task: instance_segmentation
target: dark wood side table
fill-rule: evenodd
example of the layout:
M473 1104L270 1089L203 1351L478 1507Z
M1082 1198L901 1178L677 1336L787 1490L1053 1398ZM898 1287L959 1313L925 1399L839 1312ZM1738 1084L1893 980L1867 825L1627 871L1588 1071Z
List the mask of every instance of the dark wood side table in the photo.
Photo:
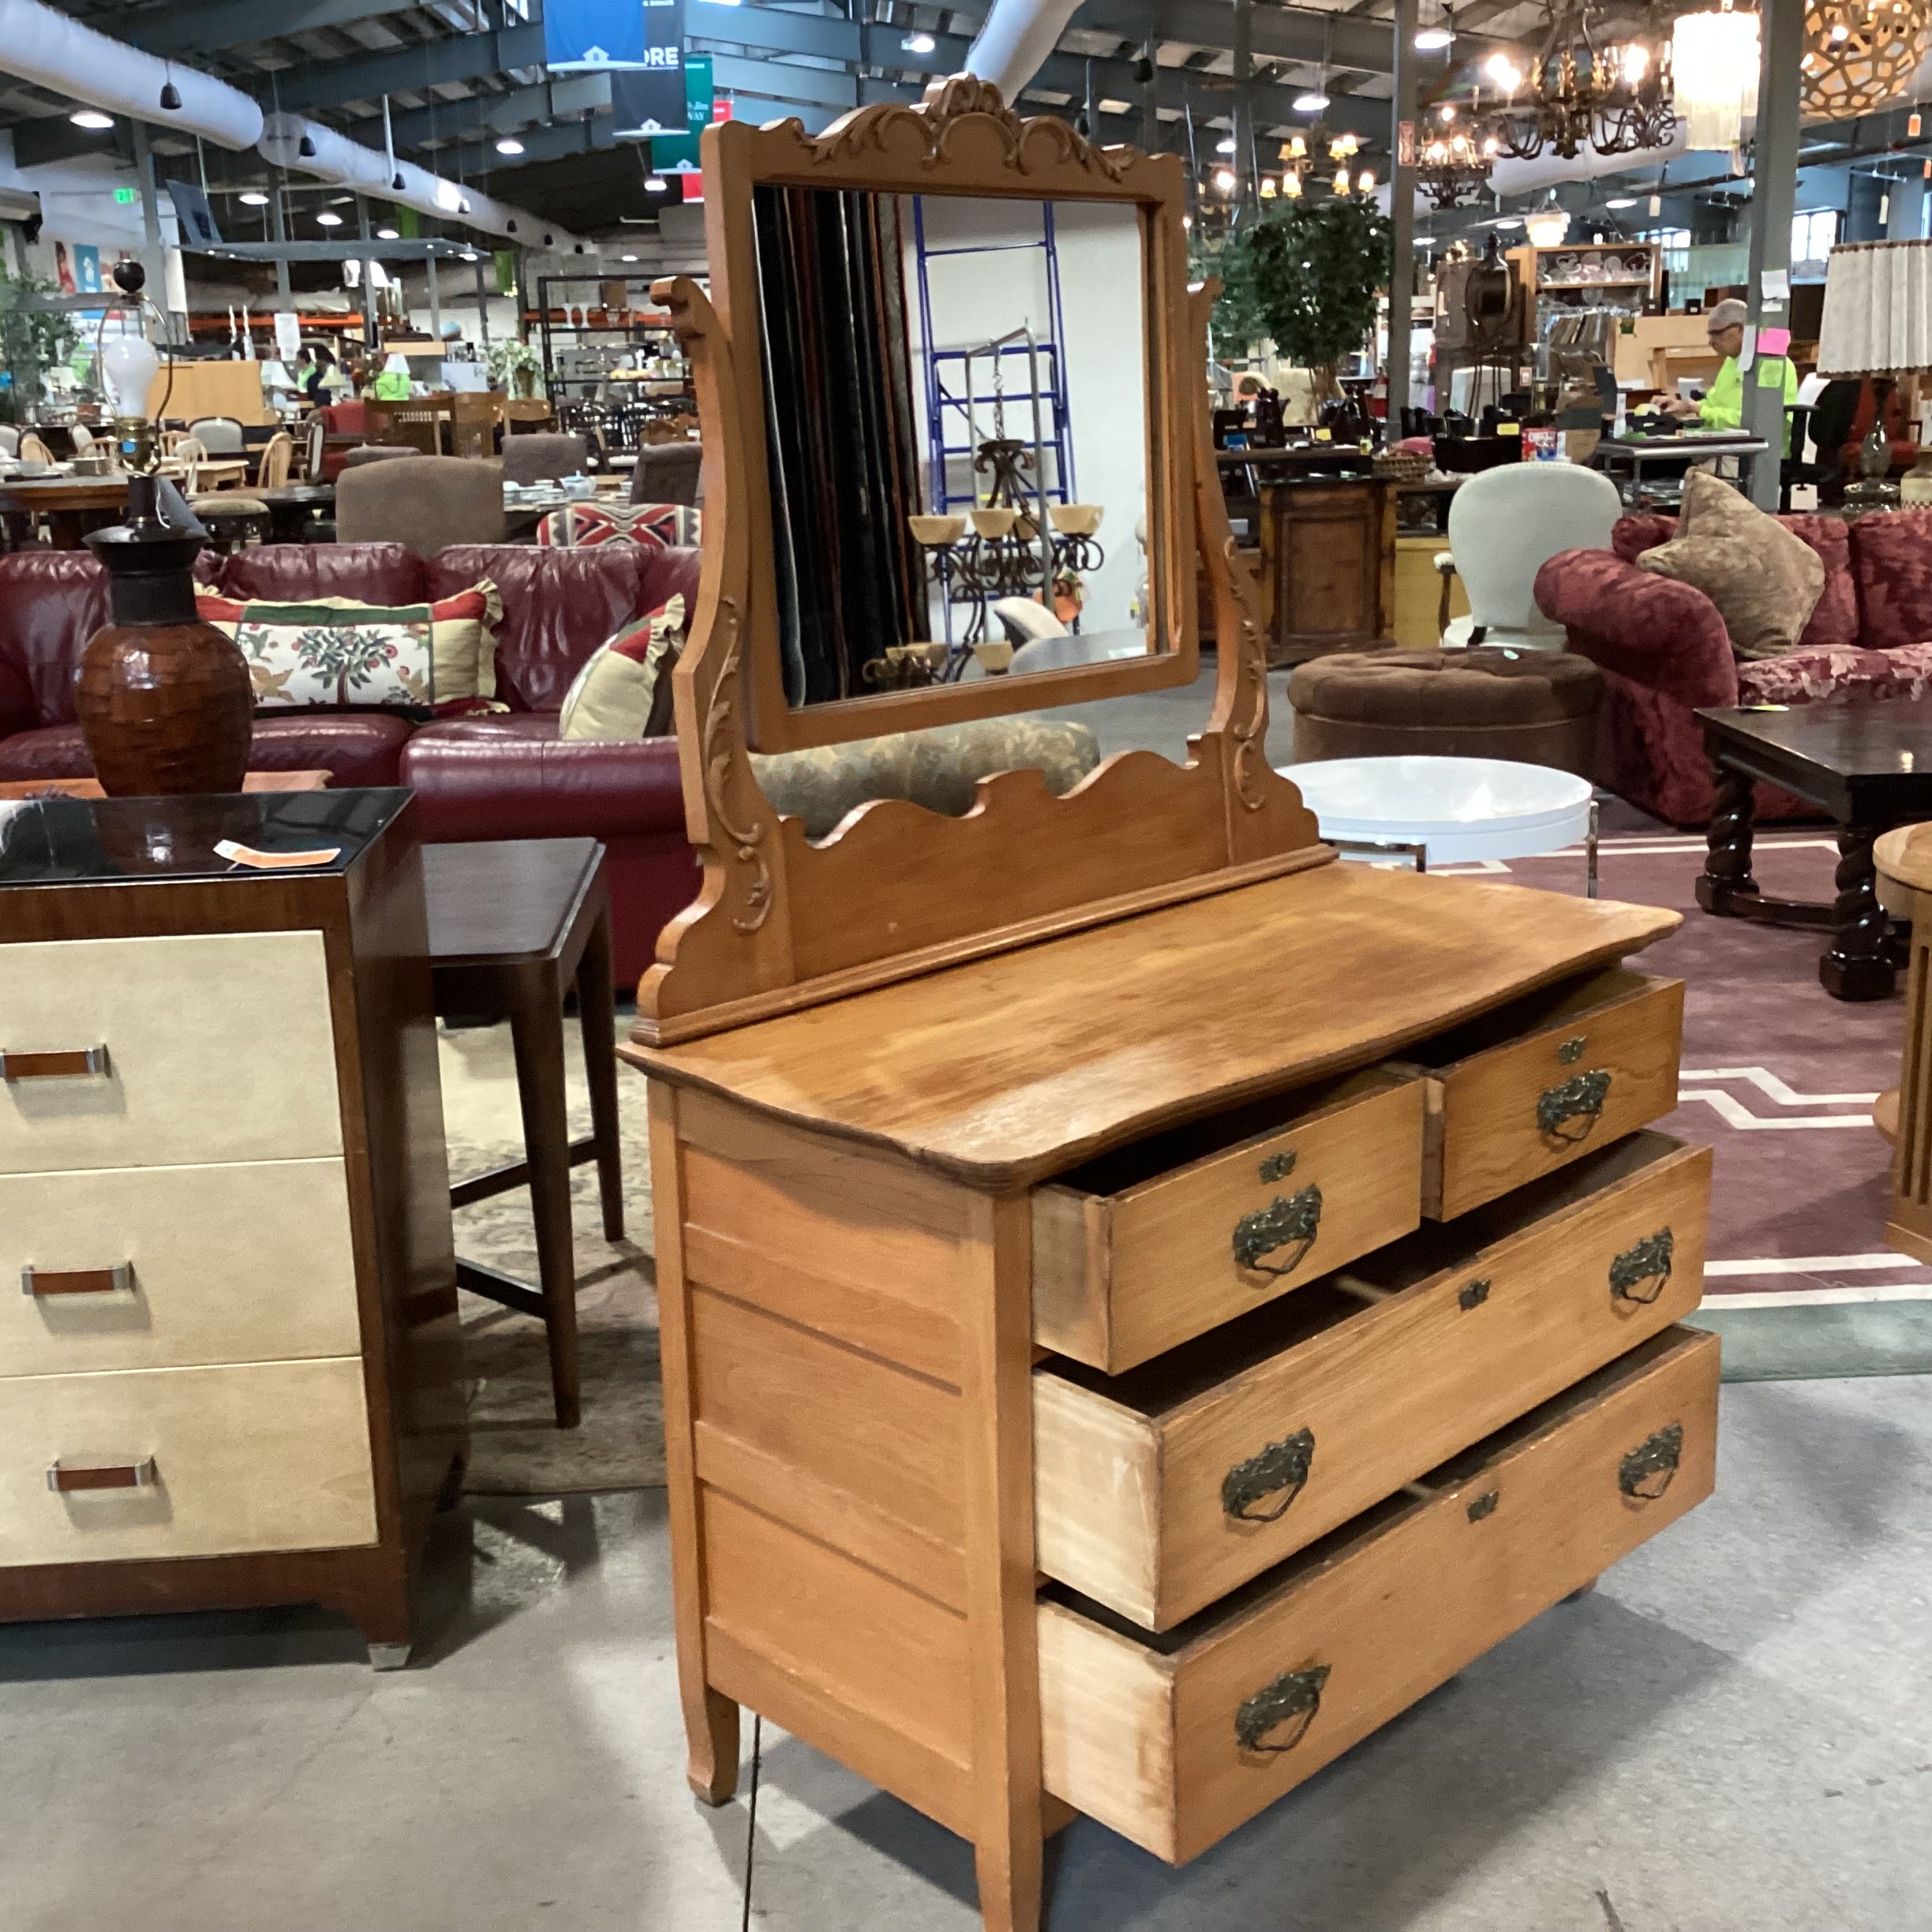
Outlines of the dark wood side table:
M1932 817L1932 700L1711 709L1698 712L1716 772L1716 792L1705 869L1696 889L1699 904L1708 912L1782 926L1829 929L1834 936L1819 961L1819 980L1835 998L1858 1002L1889 996L1908 956L1904 935L1895 928L1877 898L1873 844L1881 833L1896 825ZM1774 783L1821 807L1839 826L1836 899L1829 904L1777 900L1764 896L1751 874L1755 787L1759 781Z
M438 1017L511 1020L527 1158L453 1186L450 1205L459 1208L527 1184L531 1193L541 1291L481 1265L459 1260L458 1279L469 1290L545 1322L558 1427L575 1428L581 1417L570 1169L593 1159L597 1165L605 1236L613 1241L623 1237L608 891L601 843L583 838L432 845L423 850L435 1005ZM572 1143L567 1131L562 1003L573 984L578 994L593 1124L591 1136Z
M1263 482L1260 490L1261 571L1272 590L1272 623L1267 659L1270 667L1293 665L1328 653L1389 646L1393 619L1397 486L1372 477L1315 477L1290 482Z
M42 477L0 482L0 516L24 527L36 517L47 517L54 549L79 550L88 533L122 521L125 515L128 479L125 475L80 477Z
M330 483L303 483L252 493L269 507L271 541L288 543L303 541L307 526L317 518L332 514L336 500L336 485Z

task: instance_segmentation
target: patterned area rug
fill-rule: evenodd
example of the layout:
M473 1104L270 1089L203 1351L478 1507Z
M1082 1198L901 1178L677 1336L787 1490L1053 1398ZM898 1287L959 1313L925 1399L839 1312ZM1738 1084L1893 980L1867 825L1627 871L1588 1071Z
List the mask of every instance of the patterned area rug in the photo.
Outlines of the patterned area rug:
M665 1474L644 1080L631 1069L619 1069L627 1222L625 1240L614 1245L603 1239L595 1168L587 1164L572 1171L583 1420L575 1431L556 1428L544 1324L466 1292L461 1297L470 1387L471 1457L465 1487L472 1493L543 1495L662 1486ZM522 1143L510 1028L439 1029L444 1110L452 1178L459 1180L522 1159ZM519 1189L456 1212L456 1252L536 1287L538 1277L528 1190ZM572 1137L590 1133L589 1103L578 1028L565 1021Z
M1713 1222L1702 1322L1724 1334L1727 1374L1733 1379L1932 1371L1932 1268L1885 1247L1888 1148L1871 1124L1872 1103L1898 1080L1904 1015L1904 979L1891 999L1850 1004L1832 998L1818 982L1816 964L1828 935L1713 917L1696 908L1694 890L1705 850L1702 837L1661 832L1605 837L1600 849L1603 897L1668 907L1686 915L1681 929L1632 963L1687 981L1686 1031L1679 1109L1660 1125L1671 1134L1714 1147ZM1822 901L1833 897L1837 848L1832 829L1821 826L1759 838L1754 872L1767 895ZM1441 869L1450 874L1503 876L1528 886L1581 893L1584 856L1576 848L1547 857Z

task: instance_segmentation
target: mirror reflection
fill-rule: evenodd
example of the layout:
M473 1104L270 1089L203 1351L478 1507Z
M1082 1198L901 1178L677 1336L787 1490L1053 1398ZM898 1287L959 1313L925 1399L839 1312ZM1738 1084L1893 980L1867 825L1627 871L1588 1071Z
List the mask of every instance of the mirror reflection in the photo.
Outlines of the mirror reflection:
M779 638L787 700L792 708L1144 655L1167 638L1159 586L1150 599L1146 540L1150 464L1145 283L1139 215L1131 204L886 193L764 185L755 190L754 221Z

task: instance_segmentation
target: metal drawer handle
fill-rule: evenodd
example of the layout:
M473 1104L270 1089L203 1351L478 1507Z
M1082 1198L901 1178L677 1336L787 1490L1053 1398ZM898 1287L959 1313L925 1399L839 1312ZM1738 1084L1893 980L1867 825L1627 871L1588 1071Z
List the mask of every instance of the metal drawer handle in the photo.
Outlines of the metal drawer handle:
M1223 1512L1234 1519L1260 1523L1279 1522L1301 1492L1308 1478L1316 1441L1311 1431L1305 1427L1233 1467L1224 1478L1221 1490ZM1287 1492L1271 1509L1256 1508L1261 1500L1284 1490Z
M1323 1691L1331 1668L1324 1663L1285 1674L1243 1702L1235 1713L1234 1728L1238 1745L1245 1750L1274 1754L1288 1752L1301 1741L1318 1713ZM1264 1741L1271 1733L1290 1723L1294 1729L1284 1739L1272 1743Z
M1539 1131L1547 1138L1571 1144L1586 1138L1597 1124L1612 1084L1612 1074L1605 1069L1595 1069L1578 1074L1541 1094L1537 1103L1536 1116Z
M26 1080L106 1076L109 1071L109 1053L104 1043L80 1050L61 1051L18 1052L0 1051L0 1081L15 1084Z
M139 1489L155 1486L159 1480L155 1458L151 1456L129 1463L65 1466L58 1459L47 1467L46 1481L50 1491L64 1493L109 1490Z
M1485 1520L1496 1510L1500 1500L1500 1490L1491 1490L1480 1494L1468 1503L1466 1510L1467 1518L1472 1524Z
M1267 1156L1259 1164L1259 1178L1265 1183L1274 1183L1287 1178L1296 1166L1297 1156L1294 1149L1282 1149Z
M1671 1279L1674 1256L1674 1234L1668 1225L1614 1256L1608 1268L1608 1282L1612 1297L1643 1305L1653 1305L1659 1299Z
M1683 1429L1681 1424L1674 1422L1657 1431L1621 1458L1619 1470L1619 1488L1626 1496L1641 1500L1656 1500L1667 1491L1679 1466L1683 1442Z
M1324 1200L1319 1185L1311 1183L1287 1197L1277 1196L1267 1207L1240 1218L1233 1232L1233 1252L1237 1265L1243 1269L1258 1270L1278 1276L1290 1273L1304 1260L1318 1233ZM1287 1245L1296 1248L1293 1258L1284 1264L1273 1266L1263 1261L1264 1256Z
M1492 1282L1490 1278L1476 1278L1469 1282L1460 1291L1458 1297L1458 1305L1465 1312L1473 1310L1486 1301L1492 1290Z
M132 1263L122 1263L108 1268L88 1271L52 1271L24 1265L21 1271L22 1292L28 1297L37 1298L133 1292L134 1272Z

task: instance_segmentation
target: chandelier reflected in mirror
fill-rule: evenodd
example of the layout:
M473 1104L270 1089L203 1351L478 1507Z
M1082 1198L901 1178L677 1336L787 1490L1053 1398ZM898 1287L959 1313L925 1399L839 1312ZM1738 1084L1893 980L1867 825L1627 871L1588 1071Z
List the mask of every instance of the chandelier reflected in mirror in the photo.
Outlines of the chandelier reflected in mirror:
M1540 50L1522 57L1502 51L1490 57L1483 73L1502 96L1488 122L1502 152L1515 159L1533 159L1549 151L1568 160L1589 149L1608 155L1665 146L1672 137L1675 108L1668 40L1661 32L1642 32L1616 39L1606 31L1597 7L1553 7Z

